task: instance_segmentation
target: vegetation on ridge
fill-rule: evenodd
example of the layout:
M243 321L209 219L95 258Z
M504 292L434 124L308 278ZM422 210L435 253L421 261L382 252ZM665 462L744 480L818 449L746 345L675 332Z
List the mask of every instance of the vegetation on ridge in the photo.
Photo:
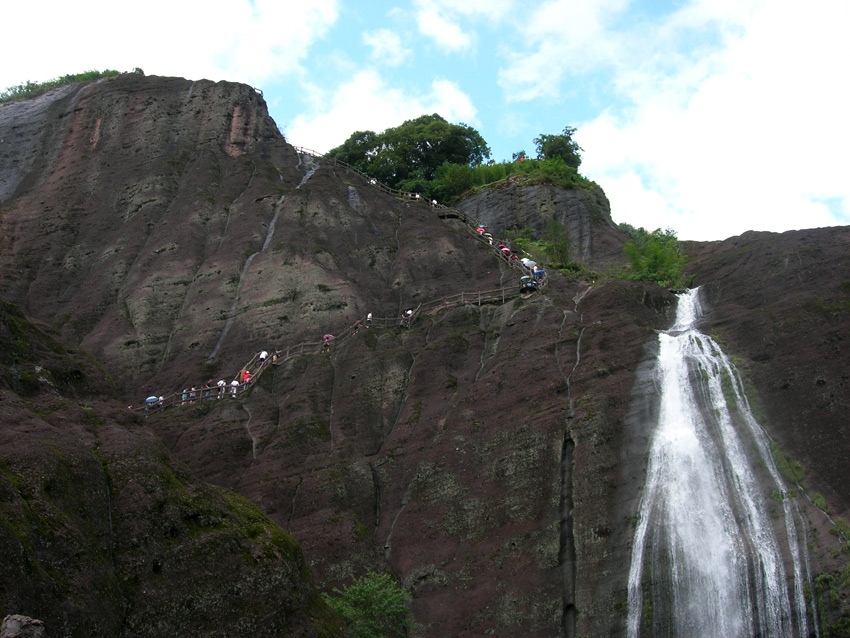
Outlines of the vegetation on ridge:
M490 157L490 149L478 131L464 124L451 124L437 114L424 115L383 132L357 131L341 145L328 152L326 156L349 164L363 173L395 189L422 194L426 198L449 204L476 188L506 182L514 184L532 184L549 183L568 189L596 187L594 183L579 174L582 148L572 139L576 129L567 125L560 134L541 134L533 140L538 158L529 159L524 150L514 153L511 162L483 162ZM619 228L631 238L623 249L630 262L630 270L619 274L621 278L653 281L663 286L675 288L685 287L683 268L685 261L674 231L657 229L651 232L622 223ZM565 225L553 219L542 234L530 228L509 229L508 236L513 245L547 266L574 274L584 272L583 267L572 260L570 237ZM584 273L594 278L596 273Z
M69 74L43 82L34 82L28 81L22 84L6 88L0 95L0 103L5 103L30 99L38 96L48 91L59 87L82 82L87 82L107 77L114 77L124 73L119 71L107 69L102 71L92 70L75 74ZM137 67L131 72L144 75L143 71Z
M461 195L475 188L518 177L525 183L554 183L565 188L590 187L593 183L578 174L581 148L572 138L575 128L567 127L558 135L541 134L535 141L538 155L537 160L527 158L524 150L514 154L513 161L497 163L490 159L490 149L478 131L465 124L451 124L437 114L424 115L382 132L356 131L341 145L328 152L326 156L342 161L389 186L400 190L420 193L428 199L436 199L443 203L452 203Z

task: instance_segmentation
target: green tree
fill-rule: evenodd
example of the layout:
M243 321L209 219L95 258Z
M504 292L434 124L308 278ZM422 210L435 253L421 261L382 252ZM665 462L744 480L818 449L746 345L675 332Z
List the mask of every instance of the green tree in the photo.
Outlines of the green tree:
M378 134L370 131L358 131L340 146L329 151L327 155L348 163L388 185L397 188L402 188L402 184L419 184L433 181L439 168L445 163L467 166L481 165L490 155L490 150L485 141L475 129L464 124L451 124L437 114L424 115Z
M640 240L642 236L646 234L646 230L642 227L639 229L630 224L624 222L617 225L619 229L628 235L631 240Z
M353 166L359 170L366 172L372 155L376 152L379 147L378 135L372 131L356 131L340 146L332 150L328 155L332 156L341 161Z
M382 638L404 636L413 625L412 616L407 606L412 599L409 593L400 587L390 575L369 572L341 590L334 588L333 592L336 596L323 594L324 599L334 610L345 618L348 624L348 637L353 638Z
M568 126L564 128L563 133L558 135L542 134L533 140L537 150L538 158L546 160L550 160L558 158L562 159L568 166L578 169L581 163L581 158L580 154L583 150L573 139L576 128Z
M475 185L473 170L468 165L452 164L448 162L444 162L442 166L438 168L435 177L433 188L433 194L442 201L446 201L454 198L469 190Z
M671 287L682 287L684 283L682 270L685 261L680 249L675 231L668 229L664 231L657 229L650 233L642 228L628 227L634 235L633 239L625 244L624 251L630 261L633 279L654 281L660 285Z

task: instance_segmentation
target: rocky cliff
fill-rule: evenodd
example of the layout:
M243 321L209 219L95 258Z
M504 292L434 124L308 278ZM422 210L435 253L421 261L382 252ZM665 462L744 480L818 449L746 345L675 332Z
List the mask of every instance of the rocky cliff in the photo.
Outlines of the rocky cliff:
M180 630L212 615L192 609L238 609L255 628L270 604L304 631L320 632L308 619L323 618L299 562L294 536L317 587L327 590L371 569L391 572L411 591L418 636L605 636L622 634L631 524L642 482L647 426L641 411L653 389L646 373L656 336L672 319L676 296L653 285L613 280L593 284L557 276L538 296L516 296L519 274L473 237L462 221L440 218L426 205L393 197L355 174L297 152L279 135L260 95L243 85L125 76L61 89L30 102L1 107L0 293L70 346L85 350L115 381L85 391L95 413L65 404L50 414L74 424L65 462L91 468L63 485L72 492L78 483L120 500L103 475L122 487L125 527L106 536L128 546L134 617L119 577L109 597L97 597L115 627L158 625ZM837 416L822 432L820 415L842 406L841 341L846 315L843 286L828 283L844 262L843 230L827 245L818 231L800 233L821 253L787 252L785 236L760 237L741 260L742 240L690 246L693 272L711 304L711 329L725 336L764 407L769 429L789 455L804 462L814 488L825 494L836 515L847 516L846 488L831 476L844 444ZM617 262L624 238L611 222L604 194L512 185L463 202L461 207L498 231L515 225L538 227L551 216L566 224L582 262L599 269ZM257 351L312 343L268 369L244 399L190 403L136 419L125 403L232 375ZM219 600L199 591L162 613L168 593L153 594L145 578L180 586L191 574L187 555L208 571L207 557L217 555L236 581ZM42 612L70 590L30 596L12 577L3 583L0 614L19 613L59 623ZM787 401L772 408L781 374L752 336L773 327L771 357L793 356L797 362ZM38 444L40 434L6 427L2 464ZM794 434L801 419L824 440L818 454L834 449L833 462L822 467ZM804 392L812 362L831 348L836 362L812 382L818 394ZM274 570L304 576L303 589L266 587ZM114 573L107 545L95 567L77 571L106 582ZM22 565L47 548L21 546L7 533L8 549ZM22 397L31 378L9 367L9 392ZM400 310L429 303L409 330L397 325ZM82 613L108 585L85 583ZM354 335L349 326L368 312L382 320ZM842 545L826 532L817 538L825 556ZM14 489L42 490L37 478L25 475ZM83 619L63 625L71 635L88 635ZM325 332L338 336L327 355L318 344ZM763 272L758 298L746 273ZM484 304L472 293L480 291L501 291ZM832 392L831 402L820 408L813 398ZM248 609L239 602L255 596L264 603ZM192 633L217 636L211 622Z
M160 636L173 633L215 636L231 635L236 628L260 636L340 636L339 622L319 597L297 542L240 494L198 481L185 466L175 460L142 419L126 410L113 383L90 357L29 323L7 302L0 309L0 471L0 561L4 566L0 580L0 616L18 611L43 621L47 636Z
M626 239L613 222L610 213L610 205L603 191L598 186L568 190L549 184L528 183L520 176L507 179L503 184L479 191L458 203L458 207L484 222L492 232L502 236L506 230L532 228L539 232L544 231L548 223L553 220L563 224L571 241L573 258L578 262L595 269L603 270L624 264L623 246Z

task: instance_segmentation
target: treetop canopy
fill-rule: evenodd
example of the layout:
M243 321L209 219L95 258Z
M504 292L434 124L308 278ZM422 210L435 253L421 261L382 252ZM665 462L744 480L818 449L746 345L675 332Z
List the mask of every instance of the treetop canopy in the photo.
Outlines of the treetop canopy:
M490 149L478 131L465 124L451 124L437 114L421 116L380 133L369 131L356 131L342 145L331 150L327 155L345 162L387 184L396 187L404 181L417 180L432 181L438 169L444 162L469 166L480 164L490 157Z

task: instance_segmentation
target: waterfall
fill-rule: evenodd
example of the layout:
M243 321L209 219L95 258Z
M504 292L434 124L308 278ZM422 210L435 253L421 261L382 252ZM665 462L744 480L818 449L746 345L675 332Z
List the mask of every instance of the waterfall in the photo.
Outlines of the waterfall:
M656 381L659 393L658 420L651 435L645 483L634 534L628 584L627 635L631 638L642 636L718 637L759 636L808 636L803 580L811 578L799 557L806 549L796 530L795 516L800 517L793 499L789 498L773 461L767 436L751 414L738 372L713 339L694 328L701 315L697 288L680 297L674 328L659 335L660 345L656 368ZM781 500L781 505L771 500L771 492ZM789 576L783 556L789 557Z

